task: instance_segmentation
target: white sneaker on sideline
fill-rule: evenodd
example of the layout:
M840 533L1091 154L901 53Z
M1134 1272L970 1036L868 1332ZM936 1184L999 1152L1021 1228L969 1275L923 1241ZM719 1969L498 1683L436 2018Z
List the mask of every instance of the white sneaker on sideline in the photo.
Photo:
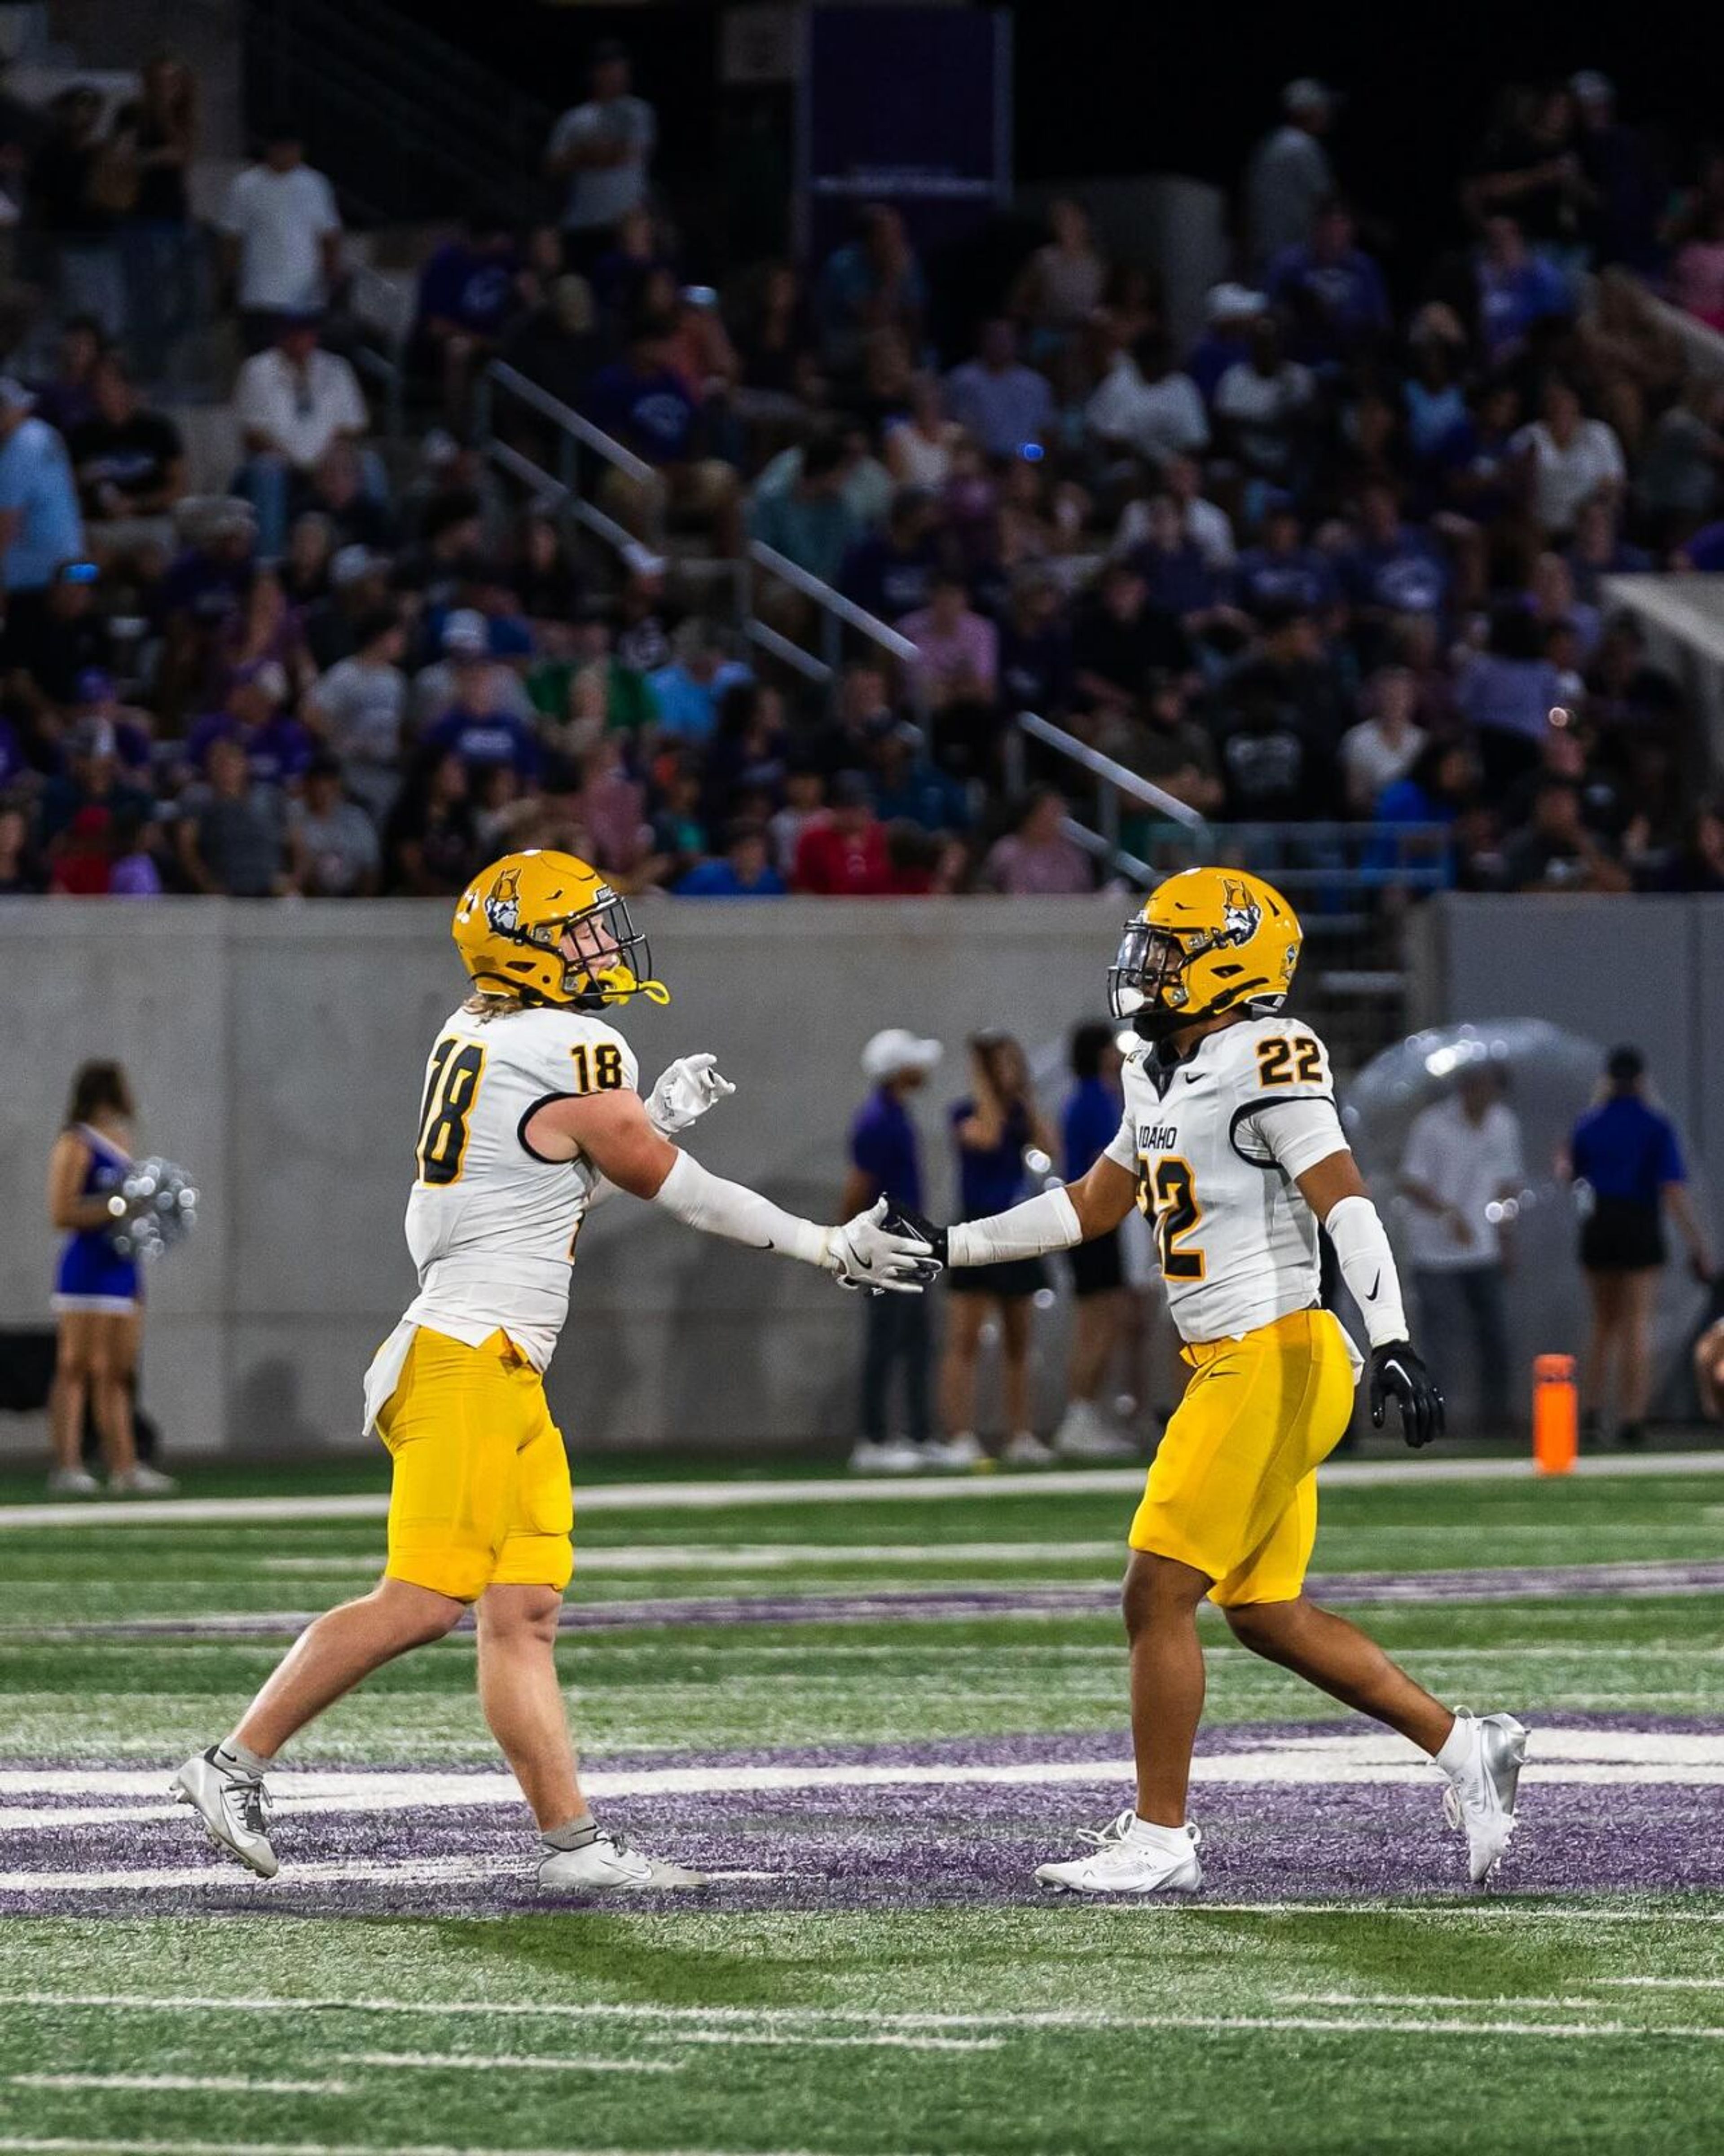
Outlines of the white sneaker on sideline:
M926 1468L962 1471L973 1470L988 1457L973 1431L962 1431L946 1438L932 1439L918 1449L922 1466Z
M121 1495L158 1496L171 1494L179 1487L176 1479L141 1461L135 1462L131 1468L110 1476L107 1486L110 1493Z
M1468 1845L1470 1876L1474 1885L1485 1884L1501 1861L1517 1825L1516 1806L1519 1774L1526 1758L1527 1731L1517 1719L1505 1712L1479 1717L1458 1708L1457 1724L1467 1731L1470 1740L1464 1764L1449 1778L1443 1796L1444 1818L1450 1829L1465 1832Z
M1054 1451L1060 1458L1081 1462L1116 1462L1139 1458L1137 1448L1129 1439L1111 1427L1094 1403L1084 1400L1073 1400L1069 1404L1054 1438Z
M705 1875L647 1856L631 1848L623 1838L600 1829L593 1840L575 1851L546 1850L538 1866L539 1886L550 1891L582 1893L649 1889L685 1889L706 1887L711 1882Z
M56 1468L48 1476L46 1487L52 1496L91 1496L99 1494L102 1486L95 1476L80 1466Z
M1054 1463L1055 1455L1033 1431L1023 1430L1013 1434L1006 1442L1001 1455L1002 1463L1011 1466L1031 1467L1049 1466Z
M918 1473L926 1464L925 1450L900 1437L880 1441L859 1440L853 1449L849 1463L850 1471L860 1475L901 1475Z
M189 1803L198 1814L213 1843L264 1878L274 1877L278 1871L278 1861L268 1836L271 1799L261 1778L224 1768L217 1762L217 1747L188 1758L169 1783L169 1793L177 1801Z
M1092 1894L1188 1893L1197 1891L1203 1885L1203 1873L1197 1853L1201 1840L1200 1830L1192 1825L1183 1830L1189 1846L1181 1851L1139 1841L1131 1836L1137 1814L1128 1808L1101 1830L1079 1830L1079 1838L1092 1845L1093 1854L1075 1860L1039 1866L1034 1875L1038 1883L1057 1891Z

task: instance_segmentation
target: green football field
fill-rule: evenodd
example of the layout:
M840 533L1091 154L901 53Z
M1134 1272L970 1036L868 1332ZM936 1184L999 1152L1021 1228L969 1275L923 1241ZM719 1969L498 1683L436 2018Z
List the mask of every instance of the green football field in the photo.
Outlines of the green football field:
M646 1847L712 1872L706 1892L577 1909L536 1893L531 1833L476 1710L469 1632L396 1664L309 1733L279 1778L280 1877L267 1885L219 1861L164 1788L180 1758L219 1736L306 1616L370 1583L383 1547L378 1476L360 1467L196 1481L188 1504L78 1515L0 1501L0 2155L8 2151L723 2152L1050 2152L1705 2151L1724 2142L1724 1476L1693 1469L1574 1478L1438 1480L1408 1458L1334 1470L1316 1553L1321 1598L1357 1615L1445 1699L1518 1712L1534 1731L1518 1837L1497 1886L1474 1893L1426 1762L1241 1650L1209 1620L1210 1711L1192 1794L1209 1877L1191 1903L1115 1907L1042 1897L1030 1874L1129 1800L1116 1587L1131 1498L1123 1476L998 1479L956 1491L665 1481L589 1491L561 1662L600 1816Z

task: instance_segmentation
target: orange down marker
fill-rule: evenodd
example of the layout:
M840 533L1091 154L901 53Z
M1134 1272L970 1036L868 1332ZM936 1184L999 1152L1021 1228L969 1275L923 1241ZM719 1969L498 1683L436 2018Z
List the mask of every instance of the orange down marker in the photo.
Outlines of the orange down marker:
M1534 1368L1532 1441L1536 1471L1542 1475L1562 1475L1573 1471L1578 1449L1578 1415L1574 1358L1565 1354L1546 1354L1535 1358Z

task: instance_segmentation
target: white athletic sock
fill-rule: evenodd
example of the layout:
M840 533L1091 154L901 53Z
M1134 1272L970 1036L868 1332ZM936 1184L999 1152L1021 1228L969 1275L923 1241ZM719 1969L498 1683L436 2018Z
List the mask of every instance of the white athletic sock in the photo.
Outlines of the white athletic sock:
M1171 1827L1148 1821L1135 1815L1126 1838L1128 1844L1169 1854L1189 1854L1192 1844L1188 1826Z
M597 1838L598 1831L596 1821L589 1811L581 1815L555 1829L543 1831L541 1839L546 1847L560 1851L572 1851L589 1845Z
M1471 1717L1457 1712L1451 1732L1434 1757L1434 1763L1452 1780L1460 1779L1470 1763L1475 1747L1475 1727Z
M215 1748L215 1762L226 1771L254 1778L262 1776L273 1764L273 1759L259 1754L229 1739Z

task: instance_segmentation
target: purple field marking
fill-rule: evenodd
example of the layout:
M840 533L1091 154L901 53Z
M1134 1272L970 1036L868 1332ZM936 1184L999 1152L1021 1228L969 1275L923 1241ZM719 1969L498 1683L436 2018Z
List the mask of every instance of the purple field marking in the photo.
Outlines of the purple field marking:
M1116 1614L1117 1588L1111 1582L1095 1585L995 1587L952 1589L882 1589L865 1593L682 1597L566 1604L559 1624L565 1631L603 1630L669 1625L845 1624L908 1620L951 1620L1025 1611L1054 1615ZM1465 1569L1440 1572L1313 1574L1307 1590L1316 1599L1346 1604L1467 1603L1569 1599L1685 1597L1724 1592L1724 1560ZM275 1611L250 1615L225 1613L199 1617L105 1620L53 1625L54 1633L105 1638L275 1638L310 1624L316 1611Z
M645 1847L706 1869L774 1872L777 1878L719 1883L707 1897L646 1897L627 1906L832 1911L1006 1904L1038 1898L1030 1875L1037 1861L1075 1851L1075 1828L1101 1824L1130 1793L1099 1764L1095 1787L903 1786L639 1797L606 1803L604 1819ZM292 1814L289 1775L277 1841L285 1871L267 1886L219 1861L190 1818L13 1832L0 1839L0 1865L9 1872L177 1870L208 1862L208 1887L64 1892L0 1892L0 1915L73 1913L88 1917L269 1912L307 1916L516 1914L569 1907L538 1893L532 1872L533 1839L526 1814L492 1805L388 1814ZM1435 1777L1429 1784L1203 1785L1197 1794L1209 1897L1222 1902L1465 1895L1461 1843L1442 1829ZM1501 1890L1539 1895L1724 1892L1724 1838L1717 1835L1717 1789L1650 1782L1598 1787L1552 1783L1529 1787ZM890 1763L1120 1757L1122 1738L1115 1734L680 1758L678 1764L844 1758ZM1203 1752L1232 1752L1365 1725L1257 1724L1205 1732ZM399 1864L398 1876L367 1882L293 1881L294 1860ZM505 1868L495 1878L413 1881L413 1857L493 1860ZM1652 1718L1550 1716L1546 1726L1647 1727ZM1718 1722L1657 1720L1657 1727L1716 1732Z

